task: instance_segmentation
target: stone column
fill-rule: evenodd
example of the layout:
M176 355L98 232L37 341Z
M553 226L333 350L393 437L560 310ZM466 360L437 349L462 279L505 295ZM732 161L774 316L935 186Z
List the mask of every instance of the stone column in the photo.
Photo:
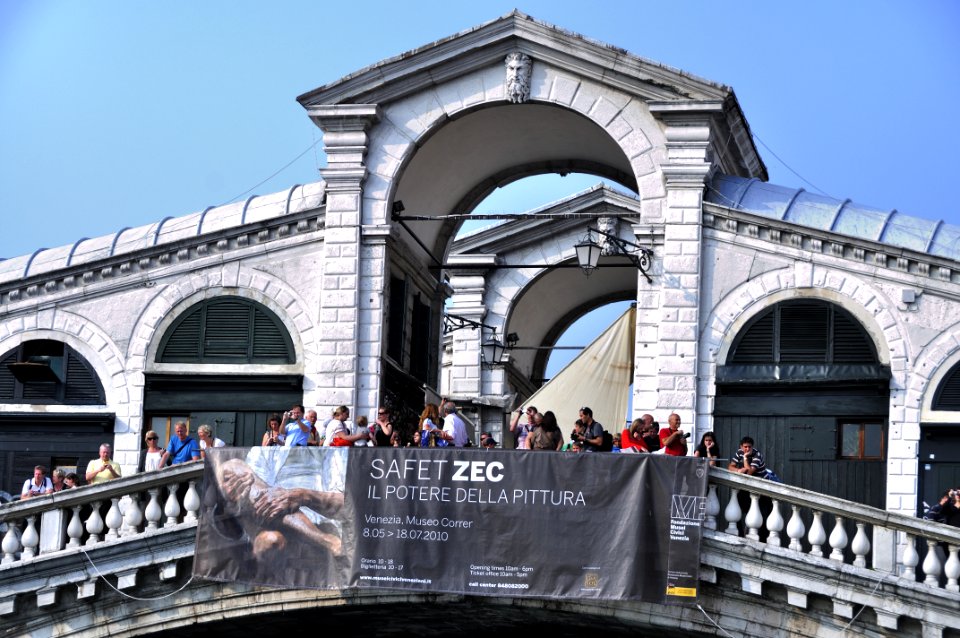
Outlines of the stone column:
M656 323L657 343L643 349L638 336L638 350L653 350L654 366L643 371L650 362L637 363L638 375L657 374L656 416L663 426L670 411L680 414L684 431L702 430L697 414L703 412L707 420L713 407L697 401L699 365L698 348L700 334L702 201L705 182L711 172L710 149L712 117L722 116L722 104L679 105L665 104L651 106L651 111L665 124L666 160L661 167L667 195L664 213L664 237L661 274L659 280L657 305L646 303L642 330L645 338L651 337ZM687 444L692 453L694 439ZM634 379L642 381L649 387L649 379Z
M370 405L358 405L359 370L379 370L379 348L361 348L361 342L372 340L379 344L382 332L382 308L370 308L371 304L360 304L361 272L377 271L381 278L385 267L382 250L372 264L361 263L361 231L363 183L367 175L365 159L368 148L368 129L381 119L378 105L345 104L311 107L308 112L310 117L324 132L324 149L327 156L327 168L319 170L326 183L326 208L320 317L320 348L315 376L310 383L311 370L305 370L307 388L314 387L313 403L320 406L348 405L357 413L369 411ZM378 315L378 319L362 335L360 328L361 312ZM376 386L362 399L365 404L379 392L379 377L374 375Z

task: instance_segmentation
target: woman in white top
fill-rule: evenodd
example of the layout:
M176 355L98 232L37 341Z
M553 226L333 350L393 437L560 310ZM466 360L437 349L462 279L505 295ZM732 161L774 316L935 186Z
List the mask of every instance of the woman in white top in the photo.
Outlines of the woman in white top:
M155 431L151 430L146 432L145 437L147 447L141 451L139 467L139 472L152 471L160 469L160 463L164 450L163 448L159 447L159 436Z
M201 459L205 459L205 451L209 448L217 448L226 446L225 442L219 438L215 438L212 434L212 430L208 424L201 424L197 431L201 453Z

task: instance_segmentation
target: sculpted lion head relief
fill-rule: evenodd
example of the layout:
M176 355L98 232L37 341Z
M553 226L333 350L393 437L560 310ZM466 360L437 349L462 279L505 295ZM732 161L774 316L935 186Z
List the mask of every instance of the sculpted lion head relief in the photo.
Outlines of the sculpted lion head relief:
M505 81L506 96L507 100L513 103L522 103L528 101L530 94L530 81L532 70L532 59L526 54L519 52L514 52L507 55L505 59L506 76Z

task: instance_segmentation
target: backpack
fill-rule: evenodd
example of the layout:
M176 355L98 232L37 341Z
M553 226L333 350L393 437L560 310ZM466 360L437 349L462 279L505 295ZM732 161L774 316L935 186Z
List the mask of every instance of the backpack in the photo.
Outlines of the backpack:
M599 448L599 451L608 452L612 451L613 447L613 438L612 434L604 429L602 442Z

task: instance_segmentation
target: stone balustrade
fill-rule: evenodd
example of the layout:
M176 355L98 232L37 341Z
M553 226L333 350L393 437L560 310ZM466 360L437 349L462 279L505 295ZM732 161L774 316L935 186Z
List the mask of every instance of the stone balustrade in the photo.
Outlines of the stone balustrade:
M899 618L923 622L925 635L938 635L936 629L960 623L960 529L880 510L790 486L711 468L706 502L700 576L703 583L717 583L720 570L739 575L742 591L763 597L765 586L785 587L788 605L807 609L809 595L820 595L832 598L834 615L853 620L865 606L873 609L878 627L897 630ZM201 507L202 463L192 463L0 506L0 531L3 535L0 578L7 586L0 596L0 616L8 616L32 596L38 608L55 603L57 590L75 584L78 599L94 596L100 578L110 574L117 590L136 586L138 572L159 569L160 580L175 578L179 564L187 567L195 549L195 526Z
M126 477L92 486L86 486L8 504L0 509L0 522L5 528L0 546L2 553L1 566L21 561L29 561L39 556L82 546L88 548L119 538L127 539L164 528L197 523L200 507L200 499L197 485L202 475L202 466L199 462L171 467L162 471Z
M885 511L788 485L711 468L705 525L707 529L717 530L815 557L822 557L911 579L918 579L932 587L941 587L954 592L960 592L960 530L930 521Z

